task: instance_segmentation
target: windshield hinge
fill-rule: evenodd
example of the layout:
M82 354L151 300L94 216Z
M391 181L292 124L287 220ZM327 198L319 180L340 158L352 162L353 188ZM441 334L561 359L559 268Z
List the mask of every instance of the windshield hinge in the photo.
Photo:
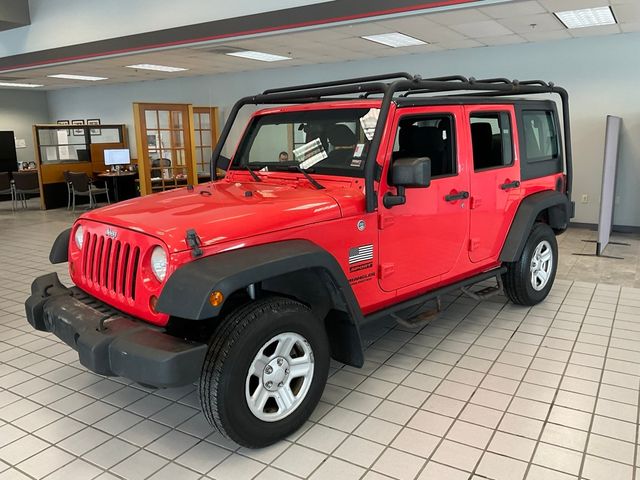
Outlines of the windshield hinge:
M197 258L203 255L202 249L200 248L202 244L200 238L194 229L189 229L186 233L185 241L187 245L192 251L192 257Z

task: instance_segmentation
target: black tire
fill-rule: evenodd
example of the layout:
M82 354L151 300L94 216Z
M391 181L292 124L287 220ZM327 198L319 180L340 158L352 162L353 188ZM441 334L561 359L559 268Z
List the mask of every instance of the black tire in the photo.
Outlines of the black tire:
M213 336L202 369L199 386L200 400L203 412L209 423L226 437L243 446L254 448L265 447L291 434L303 425L315 408L324 390L329 368L329 348L325 330L307 307L297 301L280 297L268 297L248 304L231 313L219 327ZM305 338L313 353L314 366L311 384L303 400L288 416L276 421L265 421L258 418L250 409L244 393L250 366L260 349L276 335L287 332L293 332Z
M535 223L530 233L519 260L505 264L507 272L502 275L505 295L515 304L530 306L537 304L546 298L553 285L557 269L558 255L557 243L554 231L545 223ZM533 256L536 250L543 242L548 242L552 252L551 269L548 280L540 290L534 288L531 269Z

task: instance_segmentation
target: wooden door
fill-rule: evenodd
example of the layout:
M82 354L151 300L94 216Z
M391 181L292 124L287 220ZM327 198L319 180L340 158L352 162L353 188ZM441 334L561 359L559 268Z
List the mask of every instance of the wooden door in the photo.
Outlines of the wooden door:
M219 136L218 125L218 109L215 107L193 107L193 114L194 135L197 172L200 180L207 180L210 176L210 164L212 151L217 142Z
M193 109L191 105L183 104L152 104L134 103L134 119L136 132L140 186L141 195L163 191L187 185L197 183L197 168L195 162L195 151L193 121Z

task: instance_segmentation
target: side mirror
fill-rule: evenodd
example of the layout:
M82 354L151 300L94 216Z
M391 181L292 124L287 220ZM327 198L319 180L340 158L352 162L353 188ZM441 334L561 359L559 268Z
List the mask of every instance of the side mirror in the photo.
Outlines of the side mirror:
M431 178L431 160L427 157L409 157L396 159L391 166L389 184L397 187L397 194L395 195L388 193L383 197L383 203L386 208L390 208L397 205L403 205L406 201L405 188L410 188L429 187Z
M431 160L427 157L408 157L406 158L399 158L395 160L391 166L391 176L390 183L397 187L404 187L408 188L417 187L427 187L430 185L431 173Z

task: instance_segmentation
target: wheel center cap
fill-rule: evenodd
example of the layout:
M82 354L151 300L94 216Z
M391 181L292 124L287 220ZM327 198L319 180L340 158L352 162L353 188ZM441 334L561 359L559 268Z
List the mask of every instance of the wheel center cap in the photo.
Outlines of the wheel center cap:
M289 375L289 363L282 357L276 357L265 366L262 377L264 387L269 391L275 391L283 386Z

